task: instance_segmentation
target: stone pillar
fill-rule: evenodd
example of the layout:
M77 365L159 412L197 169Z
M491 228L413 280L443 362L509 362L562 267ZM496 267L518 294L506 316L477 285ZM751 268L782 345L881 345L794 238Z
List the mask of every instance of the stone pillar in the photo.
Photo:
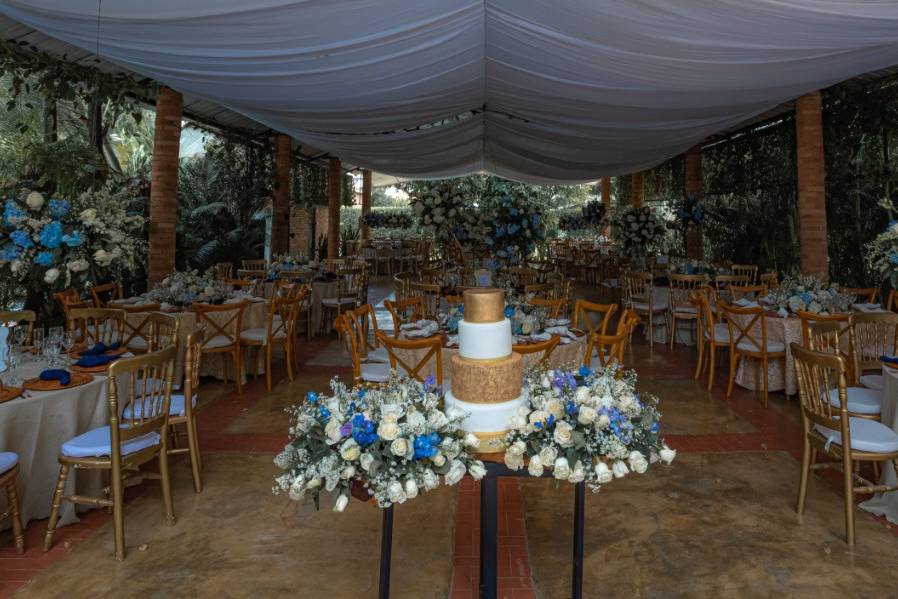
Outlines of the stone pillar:
M363 173L362 192L362 196L361 215L364 216L371 212L372 175L371 170L364 169ZM361 237L362 241L369 241L371 237L371 232L369 227L362 225L361 228Z
M340 215L342 184L342 179L343 173L340 159L332 158L329 160L328 183L328 221L327 225L328 237L328 258L335 258L339 257L340 240Z
M703 196L701 147L697 145L689 149L684 155L685 171L685 193L694 195L700 202ZM686 252L689 259L701 260L703 256L703 237L701 227L686 231Z
M289 249L289 230L290 220L289 201L291 178L292 146L291 138L287 135L279 134L274 137L274 173L275 177L272 207L271 255L287 253Z
M159 282L175 270L177 203L177 184L182 111L182 97L180 93L164 87L159 90L156 101L155 129L152 155L151 186L149 216L149 242L148 281L150 285Z
M630 198L632 206L641 207L643 204L644 197L643 180L643 175L641 171L630 175Z
M609 177L602 178L600 183L601 193L601 200L606 209L606 218L610 217L612 208L611 205L611 178ZM609 225L603 228L603 234L608 238L611 234L611 229Z
M828 255L825 190L825 177L821 97L819 92L814 92L795 99L795 113L798 201L800 256L800 266L803 273L824 276L828 275Z

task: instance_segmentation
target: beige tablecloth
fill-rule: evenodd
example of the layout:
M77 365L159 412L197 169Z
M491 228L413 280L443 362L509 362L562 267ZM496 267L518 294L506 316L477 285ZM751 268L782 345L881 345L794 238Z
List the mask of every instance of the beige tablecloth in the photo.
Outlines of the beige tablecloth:
M772 359L768 361L768 391L779 391L784 390L789 395L797 394L797 379L790 347L790 343L795 342L802 345L802 335L801 320L795 316L784 318L777 316L765 316L767 335L768 341L778 341L785 344L785 359ZM735 379L736 384L748 389L763 389L763 373L759 372L757 388L755 384L755 358L742 358ZM760 341L761 336L760 324L756 322L751 334ZM739 331L734 331L737 336Z
M898 431L898 370L884 365L882 367L883 383L881 413L881 422L894 430ZM877 493L869 500L860 504L860 508L877 515L885 516L888 521L894 524L898 524L898 491L882 493ZM879 485L898 485L898 478L891 463L883 462Z
M31 520L49 517L53 494L59 471L57 457L62 444L74 437L94 428L108 424L108 405L106 376L94 375L94 380L84 385L66 390L47 392L27 392L29 397L20 396L16 399L0 404L0 450L16 452L19 457L20 471L16 482L23 525ZM66 487L66 494L75 494L99 496L104 486L101 473L96 471L78 471L69 476ZM17 375L24 379L39 375L44 363L31 358L17 369ZM77 521L74 504L64 501L60 514L60 526ZM6 511L6 493L0 493L0 514ZM1 523L0 527L8 528L11 524L7 520ZM78 506L79 511L93 509L88 506Z

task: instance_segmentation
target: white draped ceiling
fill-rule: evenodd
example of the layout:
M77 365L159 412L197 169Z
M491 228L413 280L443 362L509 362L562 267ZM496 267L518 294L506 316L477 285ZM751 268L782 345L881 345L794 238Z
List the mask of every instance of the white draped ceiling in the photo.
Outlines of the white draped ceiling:
M402 177L441 177L483 171L530 182L578 182L647 168L718 132L787 100L864 72L898 64L898 2L892 0L103 0L0 0L0 11L13 19L180 90L211 100L357 165Z

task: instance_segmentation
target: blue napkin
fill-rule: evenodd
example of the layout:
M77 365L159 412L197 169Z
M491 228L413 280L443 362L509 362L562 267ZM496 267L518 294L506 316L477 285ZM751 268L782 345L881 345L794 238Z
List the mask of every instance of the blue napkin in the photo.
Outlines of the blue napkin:
M74 364L83 367L91 367L105 365L118 358L118 356L106 355L84 355Z
M898 356L891 356L883 355L878 359L882 362L887 363L898 364Z
M80 352L80 356L98 356L103 354L107 351L115 350L119 348L121 343L115 342L107 346L103 342L99 342L89 349L85 351Z
M63 386L67 386L70 382L71 378L69 372L61 369L49 369L43 371L39 376L40 380L49 381L56 380Z

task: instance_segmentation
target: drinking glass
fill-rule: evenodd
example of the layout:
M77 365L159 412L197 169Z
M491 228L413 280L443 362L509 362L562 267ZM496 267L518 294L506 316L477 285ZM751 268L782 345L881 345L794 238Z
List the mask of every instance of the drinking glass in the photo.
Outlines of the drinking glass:
M32 347L34 348L35 353L39 353L42 350L44 338L44 330L42 326L36 326L33 331Z
M67 368L71 363L71 352L75 345L75 334L71 331L66 331L63 335L61 341L61 345L65 352Z
M23 325L20 323L13 327L13 337L14 341L17 345L22 346L26 343L27 339L28 327Z
M54 326L48 328L48 338L52 341L56 343L60 343L64 331L63 327L59 326Z

